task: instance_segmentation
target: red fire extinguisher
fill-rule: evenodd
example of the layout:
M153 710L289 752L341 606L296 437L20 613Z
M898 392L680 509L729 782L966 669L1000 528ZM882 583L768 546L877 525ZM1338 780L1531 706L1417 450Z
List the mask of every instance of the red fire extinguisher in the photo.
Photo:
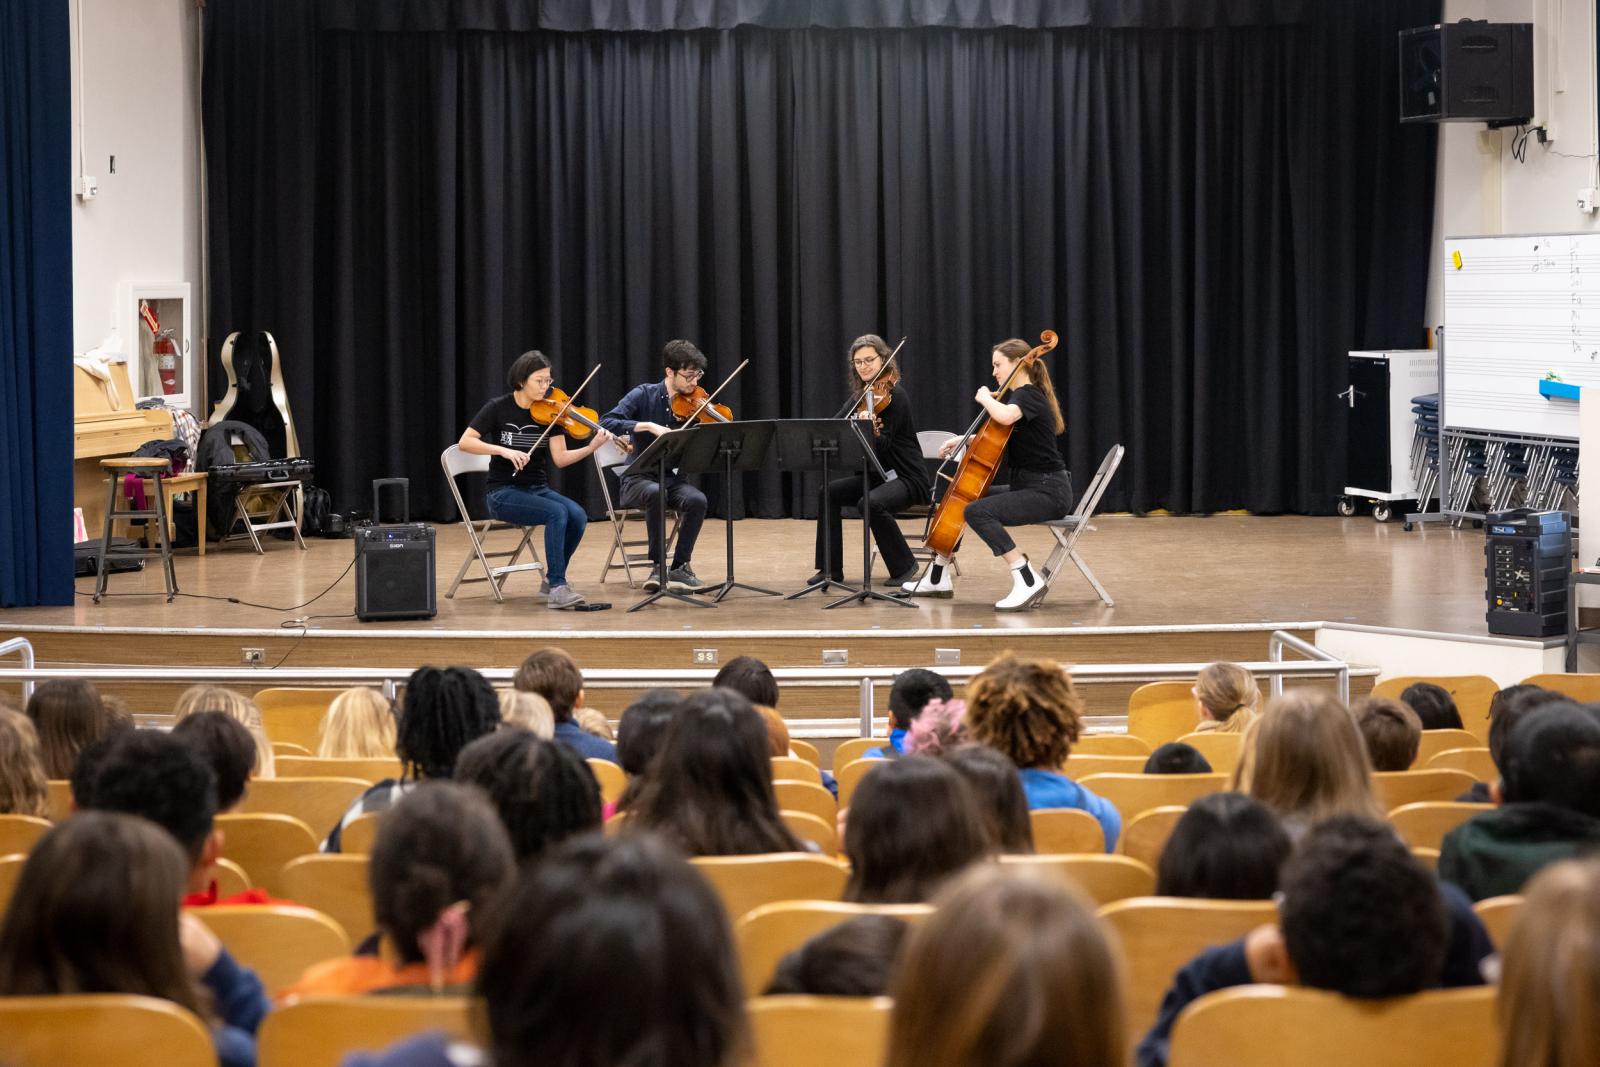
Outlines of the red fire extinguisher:
M161 330L157 313L146 300L140 300L139 314L153 337L151 350L163 394L174 395L180 391L178 376L179 350L171 329Z

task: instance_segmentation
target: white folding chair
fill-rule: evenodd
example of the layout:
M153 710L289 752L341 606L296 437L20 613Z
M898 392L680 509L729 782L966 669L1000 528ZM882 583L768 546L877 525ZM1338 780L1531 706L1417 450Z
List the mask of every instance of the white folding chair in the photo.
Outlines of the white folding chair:
M617 499L620 495L620 468L628 463L628 457L613 440L603 444L592 454L613 536L611 548L602 570L600 581L604 583L613 570L623 569L629 588L637 588L631 569L635 564L649 570L648 536L628 540L626 534L628 522L644 524L649 519L648 510L641 508L626 508L618 506ZM674 509L668 508L671 524L663 551L670 556L676 540L681 515ZM618 482L617 493L613 493L612 480ZM630 551L641 548L645 551Z
M923 460L937 462L943 461L938 450L945 442L958 436L954 432L939 430L927 430L916 433ZM897 512L895 516L897 520L911 519L926 520L933 510L933 505L926 501L919 501ZM920 567L926 567L932 560L934 552L920 545L913 545L910 550ZM961 573L958 561L953 559L951 569L958 577ZM875 567L879 554L875 546L871 558L871 564ZM912 541L921 536L919 532L911 535Z
M510 574L526 571L544 571L544 565L532 540L536 527L525 527L489 518L472 519L457 482L459 475L488 471L490 456L467 453L454 443L441 453L441 461L451 493L471 542L472 551L463 561L446 595L450 599L463 583L488 581L497 602L503 602L503 587ZM485 550L489 534L507 530L520 531L520 541L514 550L491 552ZM484 574L480 577L465 577L475 562ZM509 562L501 566L491 566L490 559L508 558ZM525 551L529 554L530 563L518 563Z
M1078 502L1076 509L1066 517L1041 524L1050 530L1057 544L1041 569L1046 589L1046 595L1066 562L1071 561L1094 589L1101 601L1108 607L1114 606L1113 600L1077 552L1076 545L1084 532L1093 528L1090 523L1107 486L1118 468L1125 452L1125 447L1118 443L1110 449Z

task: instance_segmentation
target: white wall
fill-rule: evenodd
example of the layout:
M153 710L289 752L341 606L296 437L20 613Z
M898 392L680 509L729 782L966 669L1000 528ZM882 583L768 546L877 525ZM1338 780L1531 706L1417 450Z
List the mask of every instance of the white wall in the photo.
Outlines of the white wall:
M1576 210L1577 190L1596 184L1592 172L1596 133L1595 0L1444 0L1444 19L1451 22L1465 18L1534 23L1536 121L1548 126L1554 137L1544 146L1530 136L1525 163L1518 163L1510 153L1515 130L1487 130L1483 124L1445 123L1440 126L1434 229L1435 239L1427 307L1427 324L1439 325L1442 312L1442 240L1447 236L1511 233L1570 232L1600 229L1600 214L1589 215Z
M129 282L191 282L195 332L200 331L201 276L198 110L197 15L193 0L71 0L73 36L73 172L63 182L76 182L80 136L77 107L82 99L84 172L98 179L99 195L87 203L73 196L74 355L95 346L115 326L127 332L117 300L118 285ZM116 172L111 174L108 157L116 156ZM125 351L132 348L133 338L123 338Z

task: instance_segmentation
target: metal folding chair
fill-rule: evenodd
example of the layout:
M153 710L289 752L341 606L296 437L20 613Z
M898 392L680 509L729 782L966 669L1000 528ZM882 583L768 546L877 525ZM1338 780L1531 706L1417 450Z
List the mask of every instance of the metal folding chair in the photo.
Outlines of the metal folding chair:
M441 455L441 461L451 493L471 542L472 551L463 561L446 595L451 599L461 584L488 581L498 603L503 601L503 586L511 574L527 571L544 571L544 565L532 540L536 527L525 527L489 518L472 519L456 479L462 474L487 472L490 456L466 453L457 445L450 445ZM486 551L486 542L490 534L507 530L520 531L520 540L515 549L495 552ZM465 577L475 562L483 572L481 577ZM491 566L490 559L508 558L510 562L500 566ZM529 554L530 563L518 563L525 551Z
M1043 523L1055 539L1056 545L1040 571L1044 578L1047 596L1065 563L1070 561L1090 584L1106 607L1114 606L1113 600L1077 552L1076 545L1085 531L1093 528L1090 523L1106 488L1121 462L1125 451L1124 446L1117 444L1110 449L1071 514L1060 519Z
M611 546L599 580L604 583L613 570L623 569L629 588L638 588L630 569L636 565L649 570L648 536L642 536L631 540L627 539L627 526L630 522L642 524L649 520L647 509L618 507L616 501L621 489L618 468L626 465L628 457L615 442L607 441L592 454L595 464L613 537ZM674 509L668 508L672 521L663 551L671 556L682 516ZM613 480L618 482L617 495L613 494ZM645 551L631 551L641 548Z

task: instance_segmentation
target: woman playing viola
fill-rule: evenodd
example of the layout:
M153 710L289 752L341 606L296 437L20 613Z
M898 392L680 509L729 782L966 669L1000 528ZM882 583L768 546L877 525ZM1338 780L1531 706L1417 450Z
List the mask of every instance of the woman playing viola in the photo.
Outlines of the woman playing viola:
M878 431L872 445L880 465L896 477L887 481L871 471L864 485L860 472L832 480L820 491L815 561L817 570L807 585L817 585L826 580L842 581L843 559L841 507L852 504L864 508L873 535L890 576L886 585L897 588L916 579L916 561L894 516L912 503L928 499L930 478L923 461L910 400L903 386L896 382L888 392L889 399L880 414L873 412L871 403L859 416L874 423ZM892 350L880 336L870 334L858 338L849 346L851 392L857 394L878 374ZM832 574L825 573L824 547ZM894 369L878 380L881 387Z
M1035 524L1064 517L1074 504L1071 480L1056 441L1065 428L1046 362L1037 359L1025 367L1004 399L996 397L987 386L979 386L975 398L994 422L1014 427L1004 453L1011 471L1008 491L985 496L965 506L965 525L1010 566L1013 583L1012 591L994 605L1001 611L1023 610L1045 594L1044 582L1004 527ZM902 588L915 596L953 597L950 560L937 556L920 580L907 582ZM996 383L1003 383L1031 349L1027 342L1013 338L1000 343L992 350L991 365ZM948 457L962 442L955 437L940 449Z
M522 526L543 526L549 609L572 609L585 600L566 580L566 567L586 531L587 515L581 506L548 487L545 446L558 467L566 467L587 457L613 436L599 428L582 447L570 447L563 432L552 430L541 447L530 455L529 450L546 429L532 420L528 407L548 394L553 378L549 359L537 350L523 353L513 363L508 374L509 393L493 398L474 416L458 442L462 452L490 456L487 484L488 509L493 519Z

